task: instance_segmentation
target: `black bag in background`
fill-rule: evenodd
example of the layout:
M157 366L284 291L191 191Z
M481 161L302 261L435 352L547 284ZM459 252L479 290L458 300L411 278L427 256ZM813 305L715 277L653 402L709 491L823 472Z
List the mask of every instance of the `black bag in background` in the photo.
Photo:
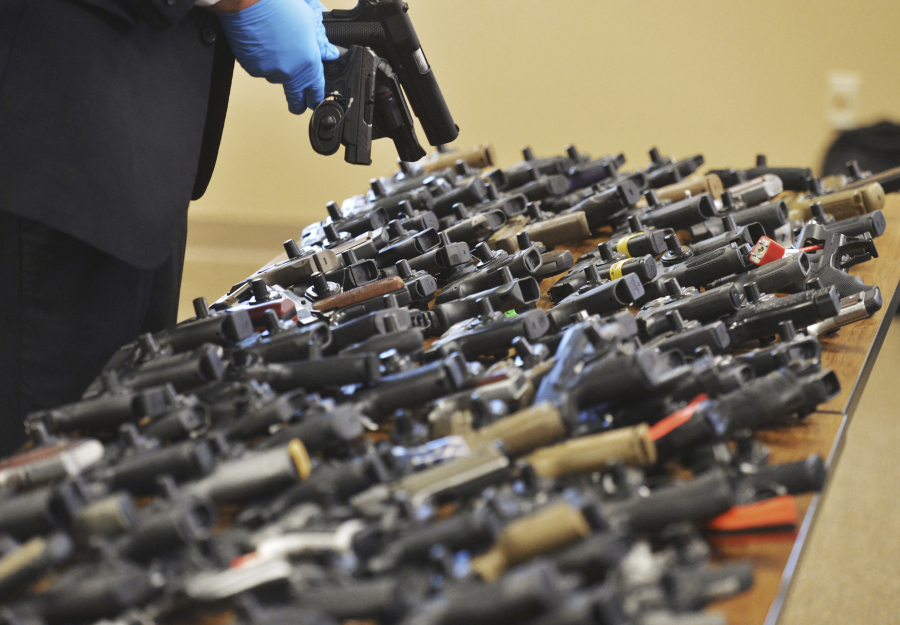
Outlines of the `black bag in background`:
M827 150L822 167L822 176L846 173L846 162L853 160L857 160L861 170L876 173L900 166L900 125L886 120L873 125L843 132Z

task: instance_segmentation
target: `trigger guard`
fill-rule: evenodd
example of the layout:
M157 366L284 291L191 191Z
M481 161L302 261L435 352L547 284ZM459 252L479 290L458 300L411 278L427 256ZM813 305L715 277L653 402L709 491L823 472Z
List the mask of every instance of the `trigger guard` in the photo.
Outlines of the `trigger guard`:
M341 144L344 118L344 108L336 100L325 100L317 106L310 120L309 129L309 138L314 151L322 155L328 156L336 153Z

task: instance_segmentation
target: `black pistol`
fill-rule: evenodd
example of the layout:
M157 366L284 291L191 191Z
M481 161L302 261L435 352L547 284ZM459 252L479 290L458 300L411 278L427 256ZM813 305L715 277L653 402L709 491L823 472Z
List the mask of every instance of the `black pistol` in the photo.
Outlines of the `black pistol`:
M419 119L430 144L439 145L451 143L457 138L459 130L453 120L433 72L423 52L414 27L407 13L408 5L402 0L360 0L355 8L348 10L334 10L323 14L323 22L328 40L334 45L348 48L353 45L370 47L378 56L388 61L396 73L416 115ZM423 154L415 158L405 158L401 152L402 161L417 161Z
M393 140L402 161L416 161L426 155L418 141L410 114L396 75L387 61L378 56L369 48L353 45L347 50L341 50L341 55L336 61L324 61L326 99L317 106L310 120L309 133L311 145L318 154L333 155L341 145L345 145L345 161L352 164L371 165L371 142L377 138L388 137Z

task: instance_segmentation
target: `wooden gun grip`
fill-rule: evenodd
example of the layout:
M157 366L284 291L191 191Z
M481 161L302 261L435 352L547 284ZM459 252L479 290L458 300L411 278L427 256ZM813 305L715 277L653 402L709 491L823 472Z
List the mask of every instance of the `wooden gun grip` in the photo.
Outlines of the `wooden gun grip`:
M375 281L316 302L312 307L318 311L323 312L351 305L401 289L405 283L398 275Z

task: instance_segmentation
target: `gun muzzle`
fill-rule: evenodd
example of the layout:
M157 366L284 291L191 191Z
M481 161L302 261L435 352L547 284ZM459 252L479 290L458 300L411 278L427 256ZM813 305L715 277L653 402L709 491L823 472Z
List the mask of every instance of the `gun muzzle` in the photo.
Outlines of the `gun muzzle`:
M659 229L670 228L677 230L686 229L693 225L718 216L718 210L712 195L707 193L684 199L656 208L650 208L646 213L643 219L645 223Z
M582 310L586 311L589 315L601 315L610 314L629 306L644 293L644 288L636 274L628 274L619 279L610 281L581 292L577 292L563 300L548 312L552 329L556 331L570 324L573 315Z

